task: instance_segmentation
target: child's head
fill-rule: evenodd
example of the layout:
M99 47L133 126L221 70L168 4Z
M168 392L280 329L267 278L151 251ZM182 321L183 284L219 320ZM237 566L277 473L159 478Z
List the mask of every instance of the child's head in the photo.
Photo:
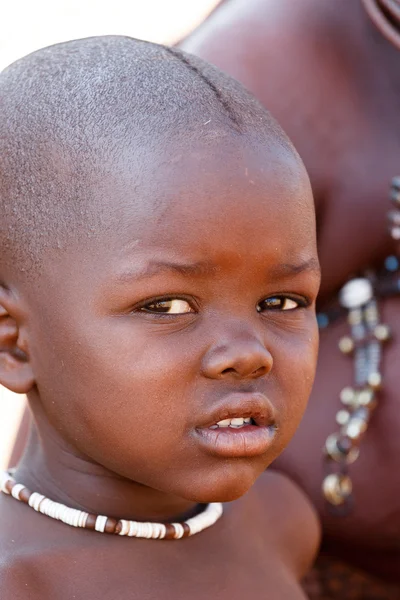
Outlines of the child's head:
M229 500L243 494L290 440L301 418L311 388L316 361L317 337L314 309L319 280L312 195L305 170L297 154L272 118L238 83L202 61L178 51L127 38L109 37L76 41L41 50L12 65L0 77L0 382L17 392L27 392L44 445L48 436L59 439L72 453L143 485L195 501ZM237 429L216 426L217 422L233 417L252 419L252 425Z

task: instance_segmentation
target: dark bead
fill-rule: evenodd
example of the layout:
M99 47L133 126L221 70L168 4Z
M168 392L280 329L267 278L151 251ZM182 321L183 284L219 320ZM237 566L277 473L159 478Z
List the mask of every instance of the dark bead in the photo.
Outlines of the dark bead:
M32 494L32 492L27 488L23 488L20 493L19 496L20 500L25 503L28 504L30 498Z
M11 480L8 480L5 484L5 488L11 495L12 488L13 488L15 484L16 483Z
M97 518L97 515L91 514L89 514L89 515L86 522L86 528L91 530L95 530L95 526Z
M175 532L176 534L175 527L171 524L165 524L166 530L166 534L164 538L164 539L168 539L170 540L175 538Z
M122 530L122 525L121 521L118 521L116 525L114 533L119 535Z
M108 533L112 534L115 533L117 524L118 523L116 519L108 517L106 523L105 528L105 532Z
M393 256L388 256L385 260L385 267L387 271L392 272L396 272L399 268L399 261L397 257L392 255Z
M182 523L183 529L184 529L184 533L183 537L188 537L190 534L190 528L188 524L186 523Z

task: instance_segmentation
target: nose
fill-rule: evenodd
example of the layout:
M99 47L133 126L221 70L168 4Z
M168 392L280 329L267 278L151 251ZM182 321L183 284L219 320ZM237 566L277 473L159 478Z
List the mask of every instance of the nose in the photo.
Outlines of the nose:
M273 363L272 355L262 342L259 339L255 338L242 338L233 340L229 343L221 343L209 349L203 359L202 370L204 376L213 379L256 379L266 375L271 371Z

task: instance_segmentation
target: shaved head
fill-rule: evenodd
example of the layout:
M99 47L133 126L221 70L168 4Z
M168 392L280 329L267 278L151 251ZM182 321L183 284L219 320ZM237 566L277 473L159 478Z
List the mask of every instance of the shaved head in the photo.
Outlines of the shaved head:
M142 155L157 147L160 139L173 139L180 144L183 152L189 152L192 141L201 137L206 141L227 131L239 137L249 131L278 146L281 151L295 153L288 139L261 105L236 81L199 59L177 50L130 38L110 36L73 41L43 49L17 61L0 74L0 282L6 284L9 278L30 278L41 269L43 250L60 250L74 236L95 234L101 227L101 207L97 206L92 192L103 174L112 170L117 173L123 149L129 148L133 162L139 165Z

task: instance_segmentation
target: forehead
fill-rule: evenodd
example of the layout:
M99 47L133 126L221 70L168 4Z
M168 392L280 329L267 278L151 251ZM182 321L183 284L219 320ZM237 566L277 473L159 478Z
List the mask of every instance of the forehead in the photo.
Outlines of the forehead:
M280 263L297 264L316 257L315 227L313 202L308 178L301 163L291 151L260 136L240 135L218 131L204 140L165 140L154 149L137 152L122 149L118 160L103 165L98 175L89 182L94 225L87 230L84 218L78 244L72 235L66 252L57 255L48 252L49 268L45 270L52 280L67 270L69 285L74 278L93 281L96 276L109 278L120 272L128 271L138 263L143 264L165 257L183 262L210 262L228 270L244 268L248 265Z
M205 252L216 246L231 252L233 243L243 251L260 251L263 246L286 248L289 255L295 253L300 249L315 252L315 228L313 202L308 178L299 159L281 145L263 141L257 136L219 134L212 140L193 142L180 145L166 142L159 152L143 156L140 172L130 166L129 159L119 179L105 181L99 201L107 203L107 198L112 197L112 210L106 209L107 216L114 225L108 228L109 241L117 253L124 248L175 248L181 251L190 248Z

